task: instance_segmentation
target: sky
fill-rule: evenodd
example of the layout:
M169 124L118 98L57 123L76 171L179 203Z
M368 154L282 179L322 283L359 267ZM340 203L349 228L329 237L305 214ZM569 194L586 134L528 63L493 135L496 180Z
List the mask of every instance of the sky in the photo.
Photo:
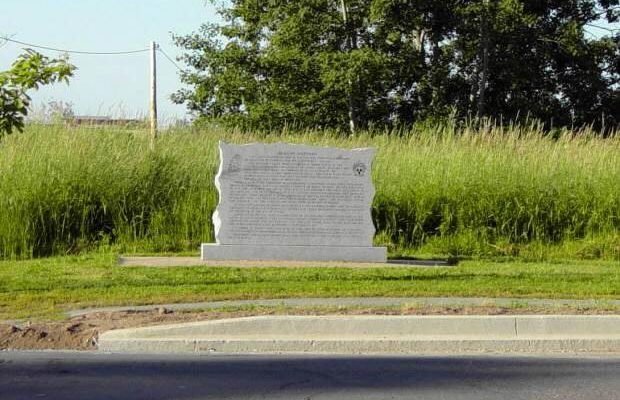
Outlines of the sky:
M122 51L148 48L151 41L157 42L164 51L174 59L183 52L172 43L171 34L187 34L197 30L202 23L217 21L215 7L207 0L0 0L0 36L7 36L19 41L56 48L85 51L105 52ZM133 118L148 115L149 103L150 67L149 52L110 56L70 54L70 62L78 67L68 86L63 83L45 87L31 93L35 108L50 101L71 102L76 115L95 115ZM157 54L158 90L158 112L161 121L186 117L186 111L184 105L175 105L169 100L170 94L182 87L176 67L161 54ZM6 70L26 46L0 40L0 70ZM55 57L60 52L36 49L44 54Z
M0 0L0 36L7 36L19 41L56 48L97 52L133 50L147 48L151 41L156 41L164 51L174 59L183 52L172 43L171 33L188 34L198 29L202 23L218 21L214 6L208 0ZM72 102L74 112L78 115L91 115L133 118L147 116L149 107L149 52L136 54L109 56L70 54L70 62L79 67L68 86L64 84L43 87L32 95L34 108L52 101ZM184 106L172 104L169 95L182 87L177 68L158 53L158 105L160 121L164 122L188 116ZM0 70L7 70L25 46L0 40ZM59 52L43 50L37 50L49 56L59 56ZM594 29L593 36L599 36L607 32Z

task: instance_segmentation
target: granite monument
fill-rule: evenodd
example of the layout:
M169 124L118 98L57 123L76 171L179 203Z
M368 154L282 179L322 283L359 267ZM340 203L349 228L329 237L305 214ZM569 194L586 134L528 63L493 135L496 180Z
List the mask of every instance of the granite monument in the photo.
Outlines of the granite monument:
M219 193L219 203L213 217L217 244L202 244L200 257L204 260L270 260L386 262L386 247L373 247L374 228L371 216L371 206L374 195L374 188L371 177L371 167L375 150L368 148L350 150L283 143L234 145L220 142L220 164L215 183Z

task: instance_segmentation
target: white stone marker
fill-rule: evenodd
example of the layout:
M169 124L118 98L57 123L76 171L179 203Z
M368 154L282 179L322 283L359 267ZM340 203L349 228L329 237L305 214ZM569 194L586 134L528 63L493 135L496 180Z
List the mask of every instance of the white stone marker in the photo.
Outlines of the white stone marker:
M375 230L371 216L371 204L375 193L370 171L375 149L368 148L351 150L280 143L235 145L220 142L220 167L214 182L219 192L219 203L213 217L217 244L201 244L201 256L202 260L272 260L386 262L386 247L372 247Z

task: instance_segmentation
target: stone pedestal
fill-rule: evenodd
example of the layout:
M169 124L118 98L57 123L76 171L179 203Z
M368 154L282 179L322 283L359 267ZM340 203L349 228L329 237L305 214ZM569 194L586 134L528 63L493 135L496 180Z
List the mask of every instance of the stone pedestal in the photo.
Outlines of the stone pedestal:
M371 216L371 207L374 191L370 171L375 149L358 149L350 150L278 143L265 144L232 145L220 142L220 166L216 179L216 186L219 192L219 204L213 216L217 244L202 244L201 257L205 260L276 260L386 262L386 248L371 246L375 231Z
M204 260L276 260L299 261L337 261L358 262L381 263L386 262L386 247L380 247L324 246L301 246L245 245L202 244L201 249L201 258Z

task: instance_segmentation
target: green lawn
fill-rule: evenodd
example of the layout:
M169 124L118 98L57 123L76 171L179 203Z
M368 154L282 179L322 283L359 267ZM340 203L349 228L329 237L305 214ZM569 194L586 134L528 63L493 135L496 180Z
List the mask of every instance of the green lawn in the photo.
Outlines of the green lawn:
M0 261L0 319L43 319L60 317L64 310L86 307L135 304L150 304L215 300L299 297L397 296L486 296L491 297L620 299L620 263L612 261L579 261L544 263L473 261L464 261L454 268L423 269L419 268L352 269L334 268L218 268L210 267L154 268L124 268L116 266L116 255L104 254L50 258L21 261Z

